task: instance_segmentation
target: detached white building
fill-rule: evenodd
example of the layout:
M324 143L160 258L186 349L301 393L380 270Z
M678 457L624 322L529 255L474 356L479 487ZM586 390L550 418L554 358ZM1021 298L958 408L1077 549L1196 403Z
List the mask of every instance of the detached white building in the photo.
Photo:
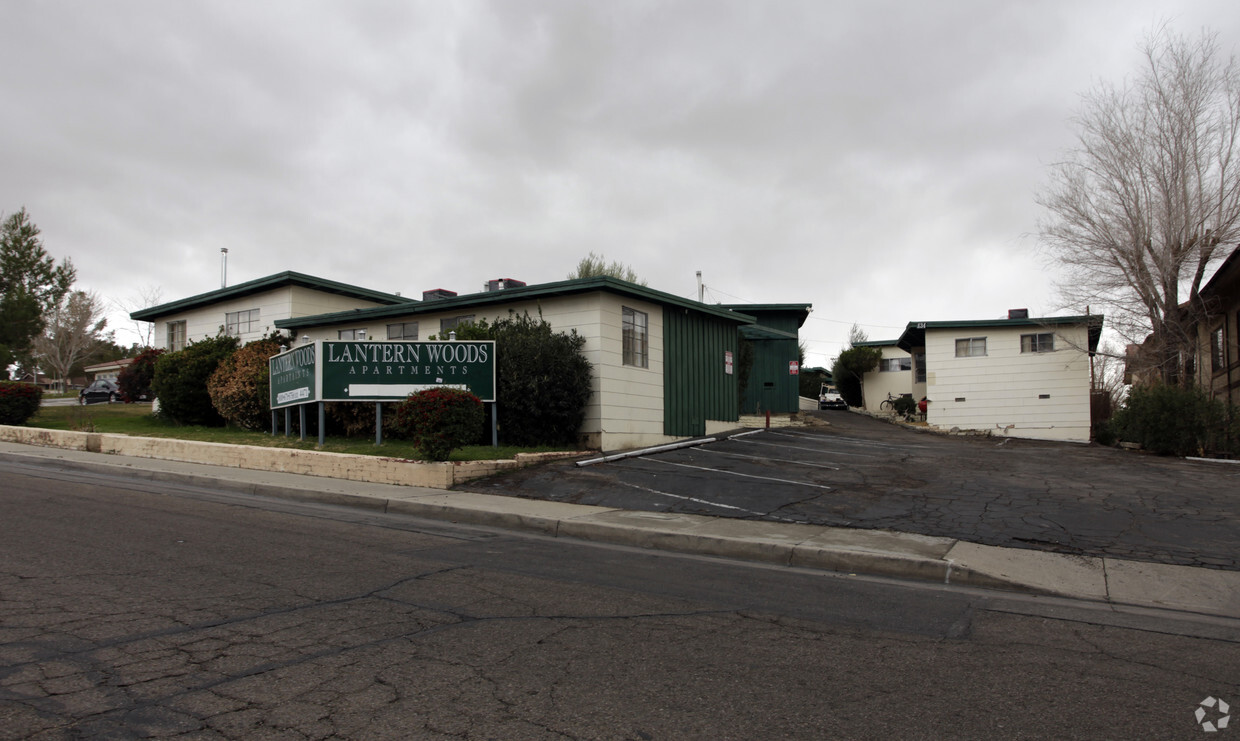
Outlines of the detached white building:
M889 392L928 400L927 423L935 428L984 431L994 435L1053 440L1089 441L1091 432L1090 401L1091 381L1090 360L1099 342L1103 320L1101 315L1029 318L1024 310L1013 310L1007 319L956 321L911 322L897 341L866 343L884 350L880 368L864 375L866 408L876 409Z

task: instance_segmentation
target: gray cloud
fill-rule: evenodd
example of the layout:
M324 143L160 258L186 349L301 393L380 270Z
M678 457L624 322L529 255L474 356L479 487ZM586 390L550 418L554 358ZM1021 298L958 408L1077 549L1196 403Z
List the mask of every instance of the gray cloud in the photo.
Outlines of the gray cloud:
M218 287L220 247L228 247L231 283L290 268L410 296L432 286L476 291L488 277L561 280L589 250L630 263L657 288L692 296L699 268L715 300L812 301L816 312L804 331L814 364L827 362L856 320L875 337L893 335L908 320L997 316L1014 305L1053 311L1052 275L1036 255L1034 197L1049 163L1071 140L1070 117L1078 95L1096 81L1134 73L1140 34L1165 19L1187 33L1209 24L1233 47L1240 38L1240 18L1222 0L1040 3L648 2L601 3L519 0L510 2L24 3L9 9L0 36L5 114L0 119L0 211L28 207L53 254L74 259L82 285L119 299L156 284L167 300Z

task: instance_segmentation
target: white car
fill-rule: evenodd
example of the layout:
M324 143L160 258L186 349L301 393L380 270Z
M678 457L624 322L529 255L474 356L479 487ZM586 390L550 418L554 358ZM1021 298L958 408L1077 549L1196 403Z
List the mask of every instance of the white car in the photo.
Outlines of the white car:
M847 410L848 406L836 388L832 385L824 383L821 386L819 398L819 410L834 409L840 409Z

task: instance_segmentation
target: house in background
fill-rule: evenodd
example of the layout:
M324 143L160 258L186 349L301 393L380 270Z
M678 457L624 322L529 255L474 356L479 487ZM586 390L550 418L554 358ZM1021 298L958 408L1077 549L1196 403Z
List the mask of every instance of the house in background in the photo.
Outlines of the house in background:
M1026 310L1012 310L1006 319L955 321L911 322L891 349L891 343L869 343L883 348L884 366L865 375L867 409L883 388L892 387L894 396L910 392L915 399L928 399L927 423L936 428L981 431L997 435L1051 440L1088 441L1091 433L1090 400L1091 379L1090 358L1097 348L1104 318L1100 315L1030 318ZM902 392L893 390L905 381L909 384Z
M874 371L865 375L862 388L864 407L870 410L878 410L880 404L890 396L911 395L914 384L913 359L909 352L899 347L897 340L884 340L880 341L866 341L853 343L853 347L874 347L882 353L878 368ZM921 366L924 380L924 361Z
M83 371L86 375L86 384L101 379L117 381L120 373L125 367L134 362L135 358L122 358L116 360L99 363L84 367Z
M188 341L214 337L222 332L239 338L243 344L266 336L275 329L277 320L349 309L392 305L408 302L402 297L288 271L133 312L129 315L135 320L151 322L156 325L154 336L155 347L175 351L183 349Z
M1198 294L1205 310L1205 317L1196 327L1196 381L1211 397L1240 405L1240 247L1236 247Z
M288 272L132 313L133 319L161 322L168 328L166 347L176 349L175 338L216 336L221 327L245 341L260 338L276 328L294 333L300 342L319 340L426 341L433 336L442 340L460 323L501 320L515 313L544 318L556 332L574 331L585 338L584 354L592 365L592 394L580 433L583 446L612 450L652 445L736 428L740 417L740 340L743 331L753 335L753 367L764 369L750 375L751 383L771 384L778 390L765 398L772 411L798 411L796 377L789 368L798 361L798 330L809 308L809 304L710 305L605 276L531 285L512 279L489 280L482 292L463 295L444 289L425 290L421 301L381 294ZM235 322L239 312L255 311L258 316ZM790 380L776 384L777 371Z

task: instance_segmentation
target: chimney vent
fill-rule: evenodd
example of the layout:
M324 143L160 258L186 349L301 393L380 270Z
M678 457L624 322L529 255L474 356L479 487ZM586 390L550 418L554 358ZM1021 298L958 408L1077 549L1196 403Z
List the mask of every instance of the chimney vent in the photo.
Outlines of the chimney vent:
M486 291L491 292L513 288L527 286L525 282L514 279L506 278L502 278L488 281Z

